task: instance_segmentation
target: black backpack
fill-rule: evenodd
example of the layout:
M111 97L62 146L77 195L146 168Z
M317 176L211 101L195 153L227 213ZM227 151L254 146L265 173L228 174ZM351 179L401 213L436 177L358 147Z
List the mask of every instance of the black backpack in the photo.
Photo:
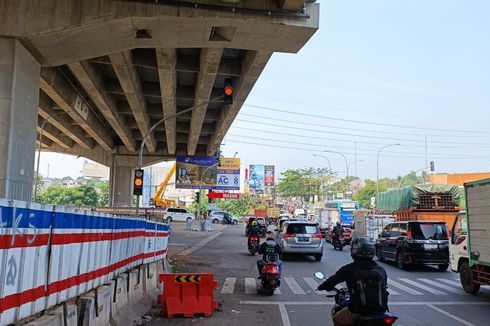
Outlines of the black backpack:
M351 299L356 306L360 308L359 313L366 315L379 313L387 311L388 294L387 289L387 285L385 281L385 276L382 272L375 268L368 268L353 272L352 294Z

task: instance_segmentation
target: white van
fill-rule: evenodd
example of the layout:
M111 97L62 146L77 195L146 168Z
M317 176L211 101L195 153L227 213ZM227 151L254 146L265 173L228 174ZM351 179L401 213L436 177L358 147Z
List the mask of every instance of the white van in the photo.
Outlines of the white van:
M368 215L361 215L355 216L354 221L354 228L353 232L352 237L368 237L372 239L377 239L379 235L385 226L391 223L395 222L395 215L376 215L370 214Z
M189 220L193 220L194 218L194 214L183 208L167 208L164 214L164 218L167 223L170 223L174 221L185 222Z

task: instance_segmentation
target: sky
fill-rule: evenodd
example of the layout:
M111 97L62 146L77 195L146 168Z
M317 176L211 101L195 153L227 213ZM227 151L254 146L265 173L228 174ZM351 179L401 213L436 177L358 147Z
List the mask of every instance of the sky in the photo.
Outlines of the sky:
M424 0L397 1L389 0L352 1L346 0L320 0L320 28L298 54L274 53L224 140L222 150L225 156L233 156L236 151L244 164L262 163L276 165L276 175L289 168L328 167L342 175L346 174L346 162L339 152L345 155L350 174L375 180L378 162L380 177L394 177L425 168L427 161L434 161L436 173L454 173L490 171L490 116L488 105L490 98L490 1ZM50 163L50 176L79 176L84 159L42 152L40 172L45 174ZM379 152L382 146L400 144L387 147Z

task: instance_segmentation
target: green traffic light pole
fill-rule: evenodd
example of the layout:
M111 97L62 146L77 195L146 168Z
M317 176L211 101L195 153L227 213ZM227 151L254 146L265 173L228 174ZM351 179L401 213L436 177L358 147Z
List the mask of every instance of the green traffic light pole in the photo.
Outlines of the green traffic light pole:
M191 107L173 115L163 118L154 124L147 132L143 138L142 142L141 142L139 150L139 154L138 169L141 169L143 164L143 153L144 147L149 136L154 130L157 127L164 122L177 117L184 114L192 111L198 108L219 100L225 97L225 95L222 95L210 100ZM139 216L139 195L137 195L136 208L136 216Z

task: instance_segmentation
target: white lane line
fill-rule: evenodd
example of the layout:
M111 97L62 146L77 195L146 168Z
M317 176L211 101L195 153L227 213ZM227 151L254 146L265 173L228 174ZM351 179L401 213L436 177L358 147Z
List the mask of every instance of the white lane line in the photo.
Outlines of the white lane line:
M452 314L433 305L428 305L428 307L441 313L465 325L469 326L473 326L475 325L471 323L466 321L463 319Z
M236 282L236 278L232 277L227 277L229 278L226 278L222 289L220 293L229 294L233 293L235 286Z
M432 302L418 301L413 302L389 302L389 306L426 306L430 305L439 306L455 306L453 305L462 306L468 305L477 306L490 306L490 302L474 301L436 301ZM288 305L294 305L301 306L306 305L311 306L309 305L318 306L316 305L325 306L330 306L334 305L334 302L322 301L240 301L240 304L259 305L277 305L281 304Z
M245 278L245 293L248 294L257 294L256 278Z
M469 295L463 291L459 289L456 289L452 287L446 286L448 285L441 284L437 282L428 279L422 278L417 279L419 280L429 284L433 285L433 286L441 288L456 294L463 295Z
M310 287L315 293L320 294L321 294L321 291L317 291L316 289L318 288L319 284L316 280L310 277L303 277L303 279Z
M188 255L193 252L199 249L200 249L208 243L223 233L224 232L218 232L214 234L213 235L203 239L197 243L193 246L178 253L176 254L179 255Z
M297 282L295 281L293 277L285 277L284 279L291 290L294 294L305 294L305 293L301 288Z
M283 323L284 326L291 326L291 325L288 314L286 308L284 304L280 304L278 305L281 316Z
M420 292L415 290L395 281L388 279L388 286L390 287L392 286L397 288L410 294L415 295L424 295L424 294Z
M388 291L390 295L400 295L402 294L396 291L391 288L388 287L387 291Z
M282 293L279 287L278 286L275 290L275 294L282 294Z
M447 294L438 290L433 289L424 285L409 279L405 278L399 278L399 280L403 281L421 289L436 295L447 295Z
M460 288L462 287L460 282L456 282L446 279L440 278L436 279L442 282L456 286Z

